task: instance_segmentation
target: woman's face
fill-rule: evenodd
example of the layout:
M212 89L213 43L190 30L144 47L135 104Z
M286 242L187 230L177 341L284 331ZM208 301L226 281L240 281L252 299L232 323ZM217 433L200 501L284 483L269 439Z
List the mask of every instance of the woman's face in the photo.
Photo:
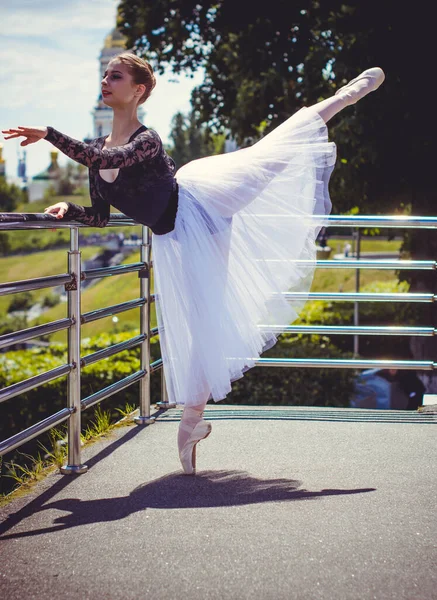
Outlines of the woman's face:
M145 84L135 84L125 64L119 61L114 60L109 63L101 83L103 103L113 108L128 105L132 103L137 103L141 96L145 90Z

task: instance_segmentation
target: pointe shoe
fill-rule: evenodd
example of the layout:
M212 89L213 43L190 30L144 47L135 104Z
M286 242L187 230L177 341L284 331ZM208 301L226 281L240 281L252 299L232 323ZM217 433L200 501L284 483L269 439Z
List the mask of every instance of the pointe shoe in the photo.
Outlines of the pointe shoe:
M369 93L376 90L383 82L385 78L384 72L380 67L375 67L366 70L357 77L349 82L344 86L338 89L335 94L341 96L345 101L348 106L356 103L356 102ZM357 83L363 81L367 81L367 85L353 86Z
M204 420L200 420L193 429L190 436L179 453L179 457L183 468L184 474L191 475L196 473L196 446L199 441L206 438L211 433L212 427L211 423Z

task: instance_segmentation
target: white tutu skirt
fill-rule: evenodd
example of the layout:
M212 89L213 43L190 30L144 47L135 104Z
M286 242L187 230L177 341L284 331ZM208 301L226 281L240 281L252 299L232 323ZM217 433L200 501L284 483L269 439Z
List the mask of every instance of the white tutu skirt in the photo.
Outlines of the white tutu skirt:
M162 357L169 401L181 405L199 405L211 397L215 402L224 399L231 389L231 382L242 377L244 372L253 367L260 354L275 344L282 328L296 319L310 289L316 262L316 237L331 207L328 184L336 160L336 145L328 140L327 128L321 117L312 108L303 108L253 146L225 154L194 160L177 171L176 176L179 186L179 202L174 231L163 235L153 235L152 242L156 309ZM289 302L282 296L285 291L304 292L302 300Z

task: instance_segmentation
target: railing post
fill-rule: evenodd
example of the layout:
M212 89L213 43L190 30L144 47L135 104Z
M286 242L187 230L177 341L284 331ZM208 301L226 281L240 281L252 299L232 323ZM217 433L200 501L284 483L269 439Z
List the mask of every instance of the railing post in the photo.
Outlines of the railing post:
M167 404L168 404L168 397L166 384L164 368L163 366L161 369L161 402Z
M68 300L68 316L73 322L68 331L68 362L74 366L68 377L68 405L73 411L68 421L68 464L60 468L63 474L80 474L86 472L88 467L81 463L81 373L80 356L81 350L80 346L81 332L81 254L79 248L79 232L77 227L71 227L70 232L70 250L68 254L68 272L73 277L70 283L65 284Z
M158 407L167 409L171 408L175 408L177 405L174 403L170 403L168 397L166 382L165 375L164 366L162 366L161 371L161 401L157 403Z
M155 419L150 416L150 268L151 246L150 231L148 227L142 225L142 241L140 251L140 260L145 263L146 267L139 272L140 284L140 296L145 298L146 302L140 308L140 334L145 334L146 338L142 343L140 347L140 369L147 373L140 379L139 402L139 416L134 419L136 424L143 425L154 423Z
M360 258L361 242L361 232L360 228L356 228L356 250L355 255L357 260L361 259ZM354 326L359 327L359 303L355 301L354 306ZM358 294L360 290L360 269L356 269L355 276L355 290ZM354 339L354 356L359 356L359 336L355 334Z

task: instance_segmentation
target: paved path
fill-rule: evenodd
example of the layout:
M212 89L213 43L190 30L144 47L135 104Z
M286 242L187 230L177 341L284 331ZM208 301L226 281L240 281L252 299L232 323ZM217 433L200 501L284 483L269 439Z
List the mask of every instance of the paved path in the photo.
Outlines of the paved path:
M435 515L437 483L437 416L397 411L234 407L218 405L207 408L207 416L213 423L213 434L198 446L198 476L182 476L176 450L177 420L180 410L173 409L161 415L155 424L145 428L132 426L119 429L108 438L88 447L84 453L90 471L76 478L52 474L30 494L1 509L0 549L0 596L8 600L52 599L251 600L360 599L430 600L437 597L437 521Z

